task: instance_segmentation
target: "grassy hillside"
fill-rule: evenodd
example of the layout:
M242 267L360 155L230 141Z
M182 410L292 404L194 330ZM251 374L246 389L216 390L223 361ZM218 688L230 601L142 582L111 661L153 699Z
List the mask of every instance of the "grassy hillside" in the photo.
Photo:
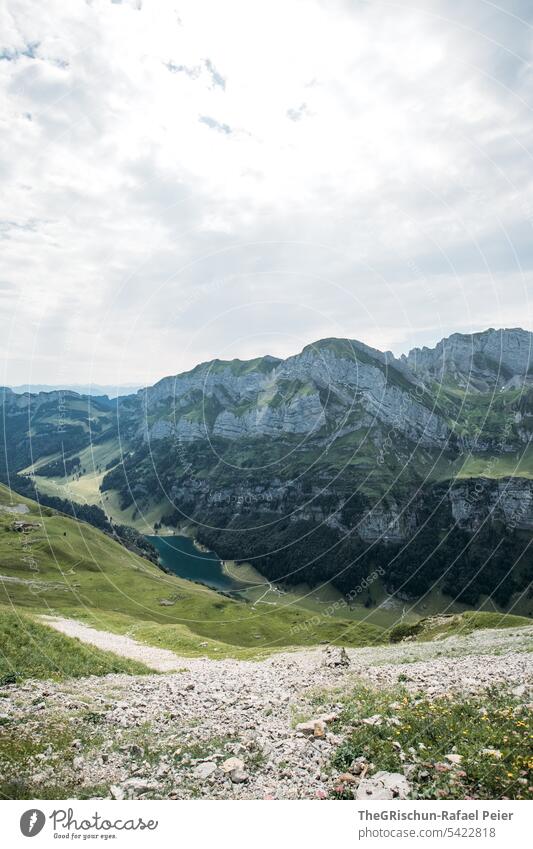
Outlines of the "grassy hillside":
M353 646L370 644L380 639L383 630L375 626L333 619L307 627L309 613L293 606L256 610L253 605L231 599L206 588L164 573L148 561L135 555L95 528L39 505L0 485L0 603L26 612L60 614L82 620L97 627L130 634L149 643L170 648L189 655L256 657L265 652L291 646L312 645L324 640ZM14 523L20 521L36 525L25 533L14 530ZM10 513L4 509L13 507L29 509L27 513Z
M32 616L4 607L0 607L0 686L21 681L30 678L59 680L64 678L115 673L146 674L154 672L140 663L131 661L86 645L77 640L65 636L35 620Z
M420 619L417 623L400 623L387 633L391 642L399 642L407 638L419 641L431 641L454 636L465 636L477 630L486 629L517 628L531 625L531 619L517 615L495 612L467 611L459 614L437 615Z

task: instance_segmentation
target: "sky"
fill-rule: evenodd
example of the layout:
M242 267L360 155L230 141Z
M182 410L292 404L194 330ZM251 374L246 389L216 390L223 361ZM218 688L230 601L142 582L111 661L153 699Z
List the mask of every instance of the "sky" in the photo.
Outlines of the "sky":
M451 334L495 327L533 327L533 67L533 4L528 0L407 0L271 0L261 3L244 0L46 0L0 0L0 302L4 324L0 340L0 383L150 383L209 359L294 354L311 341L332 336L352 338L397 354Z

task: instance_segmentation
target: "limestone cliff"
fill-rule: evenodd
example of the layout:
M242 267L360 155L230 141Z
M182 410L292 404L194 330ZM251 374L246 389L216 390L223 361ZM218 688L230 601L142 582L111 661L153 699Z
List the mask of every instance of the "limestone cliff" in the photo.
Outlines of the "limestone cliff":
M401 359L415 375L445 383L450 381L470 390L487 391L493 388L516 386L533 381L533 334L519 328L497 330L492 328L480 333L468 334L456 333L441 341L433 348L415 348Z

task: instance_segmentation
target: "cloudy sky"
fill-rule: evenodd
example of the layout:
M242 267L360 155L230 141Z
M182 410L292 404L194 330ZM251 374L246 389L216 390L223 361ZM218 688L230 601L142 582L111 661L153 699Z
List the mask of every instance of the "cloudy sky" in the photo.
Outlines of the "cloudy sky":
M457 331L467 332L493 326L532 326L533 236L533 4L528 0L287 0L46 0L0 0L0 204L1 383L47 382L149 383L207 359L292 354L309 342L327 336L347 336L399 353Z

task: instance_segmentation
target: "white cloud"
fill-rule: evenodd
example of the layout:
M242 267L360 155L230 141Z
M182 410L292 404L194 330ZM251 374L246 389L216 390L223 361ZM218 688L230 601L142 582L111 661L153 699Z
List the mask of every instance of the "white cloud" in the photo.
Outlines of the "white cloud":
M151 381L210 357L290 353L319 336L348 335L396 351L435 340L447 332L503 325L530 326L533 216L531 152L532 32L527 2L511 1L505 11L478 0L370 3L296 0L254 4L241 0L198 0L115 3L105 0L35 3L28 0L6 0L1 10L0 79L1 124L0 294L6 320L1 346L5 369L0 382Z

